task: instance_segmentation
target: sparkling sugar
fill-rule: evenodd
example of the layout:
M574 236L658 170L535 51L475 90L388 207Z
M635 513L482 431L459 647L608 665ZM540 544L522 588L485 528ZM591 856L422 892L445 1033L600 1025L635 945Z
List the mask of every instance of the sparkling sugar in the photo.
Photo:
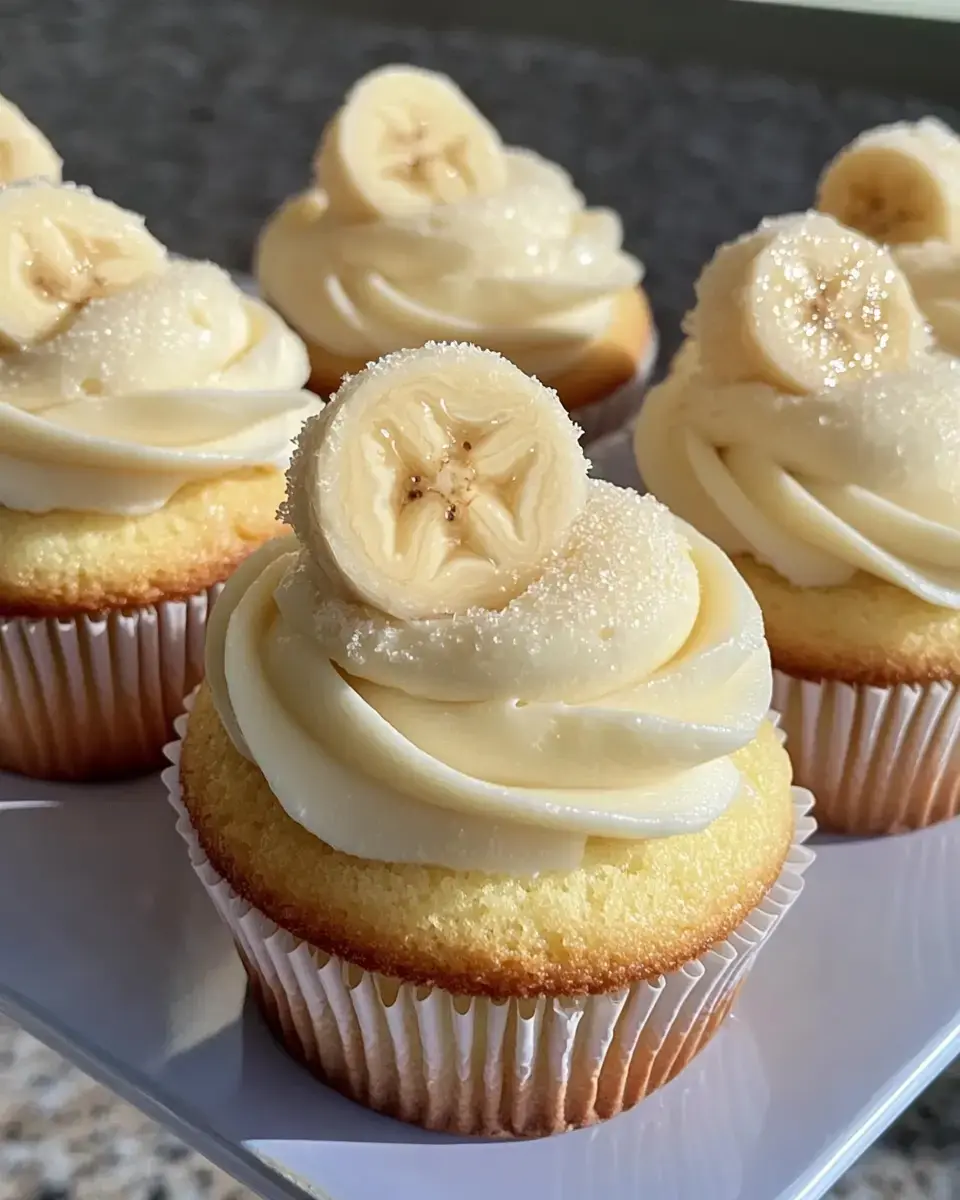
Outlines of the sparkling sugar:
M447 700L523 699L580 701L649 676L680 649L695 624L700 607L699 580L684 537L671 513L654 499L592 479L586 509L576 523L566 550L549 558L539 579L501 610L474 608L448 617L402 622L334 595L305 558L279 589L277 601L285 617L298 629L315 639L334 662L351 674L418 695Z

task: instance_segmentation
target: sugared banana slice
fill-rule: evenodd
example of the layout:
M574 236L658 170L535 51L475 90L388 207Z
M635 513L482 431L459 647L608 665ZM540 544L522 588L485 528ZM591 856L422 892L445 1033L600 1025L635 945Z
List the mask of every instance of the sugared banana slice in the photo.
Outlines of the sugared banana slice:
M109 295L160 269L166 260L165 248L146 231L143 219L93 195L88 189L32 180L0 190L0 341L21 348L32 346L52 335L74 312L91 299Z
M353 219L409 216L435 206L497 191L506 184L507 163L500 137L492 126L448 77L413 67L391 66L373 71L353 87L343 107L325 131L316 162L318 181L329 197L331 208Z
M901 368L930 343L925 324L904 277L888 251L823 214L807 213L773 220L739 241L720 248L697 282L697 305L689 325L699 344L701 364L705 377L716 382L760 381L797 394L819 389L839 379Z
M352 595L401 620L453 614L473 607L500 608L542 572L546 558L565 545L572 525L587 501L587 467L577 433L555 394L496 353L467 345L431 343L421 349L394 353L347 380L322 415L304 425L289 477L285 516L322 570L343 582Z
M41 131L31 123L17 106L0 95L0 184L7 184L19 180L34 178L45 178L59 182L61 177L62 161L51 144Z
M826 168L818 184L817 207L847 225L883 243L914 243L936 238L960 245L960 139L948 126L933 118L926 118L916 123L902 122L866 131L840 152Z

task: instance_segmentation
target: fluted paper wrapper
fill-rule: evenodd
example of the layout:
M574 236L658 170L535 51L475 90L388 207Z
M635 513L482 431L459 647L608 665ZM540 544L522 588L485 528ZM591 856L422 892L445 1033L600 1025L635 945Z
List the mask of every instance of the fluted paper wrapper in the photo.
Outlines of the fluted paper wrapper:
M651 346L632 379L605 397L569 410L571 417L583 431L582 442L585 446L608 434L613 433L631 423L639 411L657 360L658 340L655 334Z
M847 684L839 681L807 681L775 670L773 704L780 713L797 783L814 792L816 820L821 827L852 834L886 834L921 828L960 815L960 696L951 682L883 687Z
M238 895L210 864L195 834L181 796L179 770L181 742L166 747L172 765L163 776L197 875L232 933L262 1012L288 1051L321 1078L351 1098L374 1109L432 1129L467 1134L520 1136L543 1135L592 1124L625 1110L674 1076L708 1041L727 1014L741 982L757 953L802 890L802 876L814 856L803 844L815 829L809 793L794 789L795 837L781 874L768 895L730 937L677 972L605 995L498 1000L454 995L439 988L424 988L366 971L323 952L284 930ZM177 733L182 739L188 717L176 720Z
M183 710L183 701L202 677L206 615L222 587L221 583L196 595L127 611L70 618L0 618L0 768L53 780L89 780L155 769L164 762L163 747L171 736L174 718Z

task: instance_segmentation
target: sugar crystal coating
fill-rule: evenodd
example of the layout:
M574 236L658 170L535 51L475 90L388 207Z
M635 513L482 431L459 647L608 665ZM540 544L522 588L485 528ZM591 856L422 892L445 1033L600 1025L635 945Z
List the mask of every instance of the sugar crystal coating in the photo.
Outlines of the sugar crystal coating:
M402 623L338 596L305 555L278 590L277 601L287 619L317 641L329 657L348 673L435 699L468 700L503 698L579 700L598 696L651 674L678 651L695 624L699 608L699 581L684 537L671 513L652 498L591 479L586 509L574 526L569 546L546 562L541 577L501 610L477 608L448 617Z
M173 262L160 274L144 279L116 294L88 302L66 329L33 349L0 357L0 387L18 403L30 395L71 400L88 395L116 395L174 387L196 386L198 379L214 382L219 371L246 349L252 336L244 299L224 270L210 263Z

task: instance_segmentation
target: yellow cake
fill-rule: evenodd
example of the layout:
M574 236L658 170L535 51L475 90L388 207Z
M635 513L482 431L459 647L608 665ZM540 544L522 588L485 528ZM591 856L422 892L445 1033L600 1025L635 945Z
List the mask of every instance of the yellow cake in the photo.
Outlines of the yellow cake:
M222 876L251 904L308 943L368 970L465 995L497 997L603 993L676 970L728 936L760 902L781 872L793 835L789 758L769 725L762 726L756 740L733 756L749 785L725 813L704 831L642 843L592 839L582 866L574 872L544 874L525 881L418 865L373 862L342 853L319 841L285 813L257 767L238 754L219 719L208 688L203 687L193 709L181 762L184 802L205 853Z
M168 780L195 867L231 927L260 1004L287 1048L329 1083L374 1108L435 1128L468 1133L541 1134L592 1123L625 1109L677 1072L710 1037L730 1008L748 951L760 945L798 889L808 826L780 737L766 719L772 677L758 607L728 558L652 499L589 478L576 433L555 394L494 353L463 345L434 345L382 359L345 384L321 418L305 423L291 467L284 513L296 534L256 551L229 581L209 626L206 682L195 698ZM524 1082L524 1060L543 1064Z
M42 513L26 513L0 507L0 610L5 616L66 617L80 613L101 613L110 609L127 610L192 595L219 585L249 552L279 532L276 514L283 497L283 473L273 468L252 468L181 487L160 510L136 516L57 509Z
M851 833L881 833L922 826L960 813L960 592L960 462L957 458L960 362L937 351L907 279L888 251L823 214L779 217L716 253L697 284L697 306L687 318L688 339L665 382L651 392L634 434L639 471L650 490L730 553L760 602L776 674L773 700L781 712L798 782L814 791L820 823Z
M256 274L263 293L308 343L312 367L311 386L324 397L377 356L437 339L462 339L497 350L553 388L592 438L616 425L633 412L655 356L656 336L648 303L640 285L642 266L622 250L621 222L611 211L587 208L564 170L526 150L504 147L496 131L449 79L411 66L379 68L358 82L326 129L317 154L313 187L287 201L265 225L257 247Z
M155 767L183 697L200 679L206 613L223 582L248 553L282 530L275 513L283 495L283 472L298 425L320 405L303 387L310 370L304 345L266 306L243 295L220 267L170 258L137 217L72 185L30 179L0 191L0 236L12 264L0 296L0 768L51 778L93 778Z
M806 588L791 584L770 567L747 555L734 555L734 561L760 602L764 617L765 631L778 667L789 675L808 680L833 680L882 688L952 681L960 677L960 613L953 609L935 606L898 587L865 572L858 572L846 583L830 587Z

